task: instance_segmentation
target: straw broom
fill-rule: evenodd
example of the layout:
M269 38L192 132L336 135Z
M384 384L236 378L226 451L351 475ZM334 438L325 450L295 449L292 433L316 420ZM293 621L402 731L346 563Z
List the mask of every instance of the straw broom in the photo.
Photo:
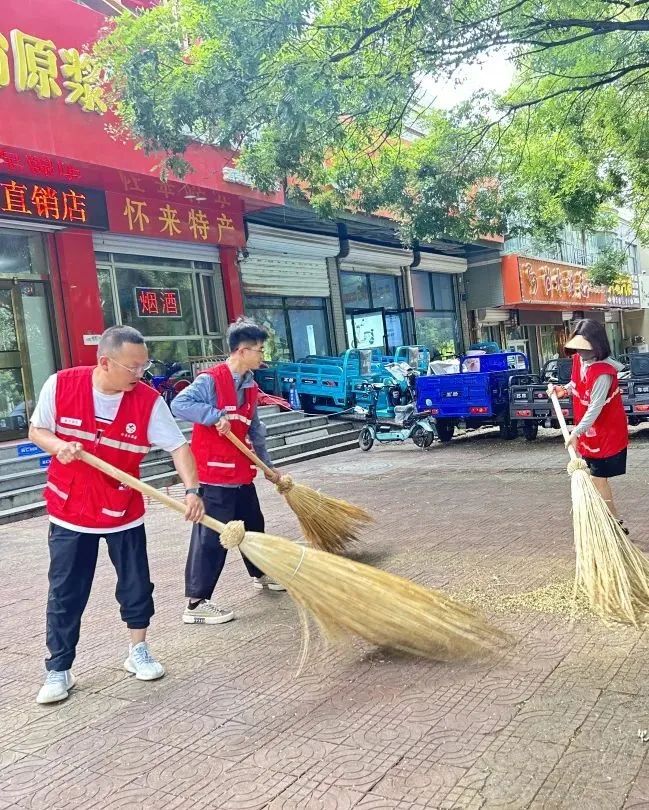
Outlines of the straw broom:
M571 479L571 488L576 565L574 597L580 589L587 597L591 608L603 618L639 626L649 612L649 560L630 542L593 483L585 461L569 446L570 462L567 469ZM567 442L570 436L556 393L552 394L552 403L564 438Z
M358 540L358 533L363 525L372 522L373 518L363 509L346 501L326 495L304 485L296 484L290 476L284 475L276 486L278 492L283 495L288 505L297 517L304 535L308 542L315 548L332 553L343 553L349 545ZM224 435L264 473L273 475L273 471L246 445L230 432Z
M310 613L326 636L331 639L347 634L355 634L375 645L437 660L451 660L484 654L502 647L507 635L490 625L471 609L434 590L430 590L402 578L336 555L299 545L284 538L253 532L246 532L241 521L224 524L206 515L200 522L221 534L221 542L227 549L238 545L242 553L263 571L285 587L300 609L305 630L304 610ZM185 505L83 450L79 456L84 462L181 514L185 512ZM308 635L304 635L302 660L306 656Z

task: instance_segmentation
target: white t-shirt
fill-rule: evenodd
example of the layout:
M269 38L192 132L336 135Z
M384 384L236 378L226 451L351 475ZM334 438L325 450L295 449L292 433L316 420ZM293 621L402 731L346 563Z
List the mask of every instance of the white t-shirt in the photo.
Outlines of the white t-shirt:
M164 400L160 396L151 413L147 434L149 444L170 453L187 443ZM56 428L56 387L57 375L54 374L47 379L41 390L36 407L30 421L34 427L46 429L55 434ZM110 394L103 394L93 387L93 399L96 419L100 423L108 425L114 421L124 393ZM100 529L78 526L50 517L51 522L72 530L95 534L103 534L130 529L143 524L143 518L111 529Z

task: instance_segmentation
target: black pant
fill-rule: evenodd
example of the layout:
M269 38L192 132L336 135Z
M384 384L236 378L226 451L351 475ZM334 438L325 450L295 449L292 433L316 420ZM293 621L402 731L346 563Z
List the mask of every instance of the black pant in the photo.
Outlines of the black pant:
M192 531L185 571L185 596L191 599L210 599L213 593L225 563L227 551L220 543L220 534L201 524L194 524ZM264 532L264 521L254 484L235 487L204 485L204 503L206 514L224 523L234 520L242 520L247 531ZM264 574L243 555L242 556L250 577L260 577Z
M71 668L79 638L81 618L88 601L95 572L101 535L78 532L50 523L49 544L50 559L46 641L50 655L46 662L46 670L63 671ZM120 606L121 617L129 629L142 629L148 627L155 610L152 595L154 587L150 580L144 525L132 529L106 534L108 552L117 574L116 598Z

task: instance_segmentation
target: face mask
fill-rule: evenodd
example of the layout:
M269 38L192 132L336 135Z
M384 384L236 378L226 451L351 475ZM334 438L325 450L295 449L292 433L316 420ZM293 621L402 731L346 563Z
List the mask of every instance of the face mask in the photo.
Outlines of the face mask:
M577 350L578 354L582 360L587 361L594 359L596 353L592 350Z

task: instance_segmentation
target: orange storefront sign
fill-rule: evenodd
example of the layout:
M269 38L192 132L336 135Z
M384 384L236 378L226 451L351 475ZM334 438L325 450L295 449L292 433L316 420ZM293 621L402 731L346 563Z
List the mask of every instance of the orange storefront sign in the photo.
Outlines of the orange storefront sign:
M575 308L582 309L586 306L607 306L607 297L605 288L592 285L589 279L587 269L557 262L535 259L514 255L502 256L502 269L504 300L506 306L516 307L520 305L543 305L550 308Z

